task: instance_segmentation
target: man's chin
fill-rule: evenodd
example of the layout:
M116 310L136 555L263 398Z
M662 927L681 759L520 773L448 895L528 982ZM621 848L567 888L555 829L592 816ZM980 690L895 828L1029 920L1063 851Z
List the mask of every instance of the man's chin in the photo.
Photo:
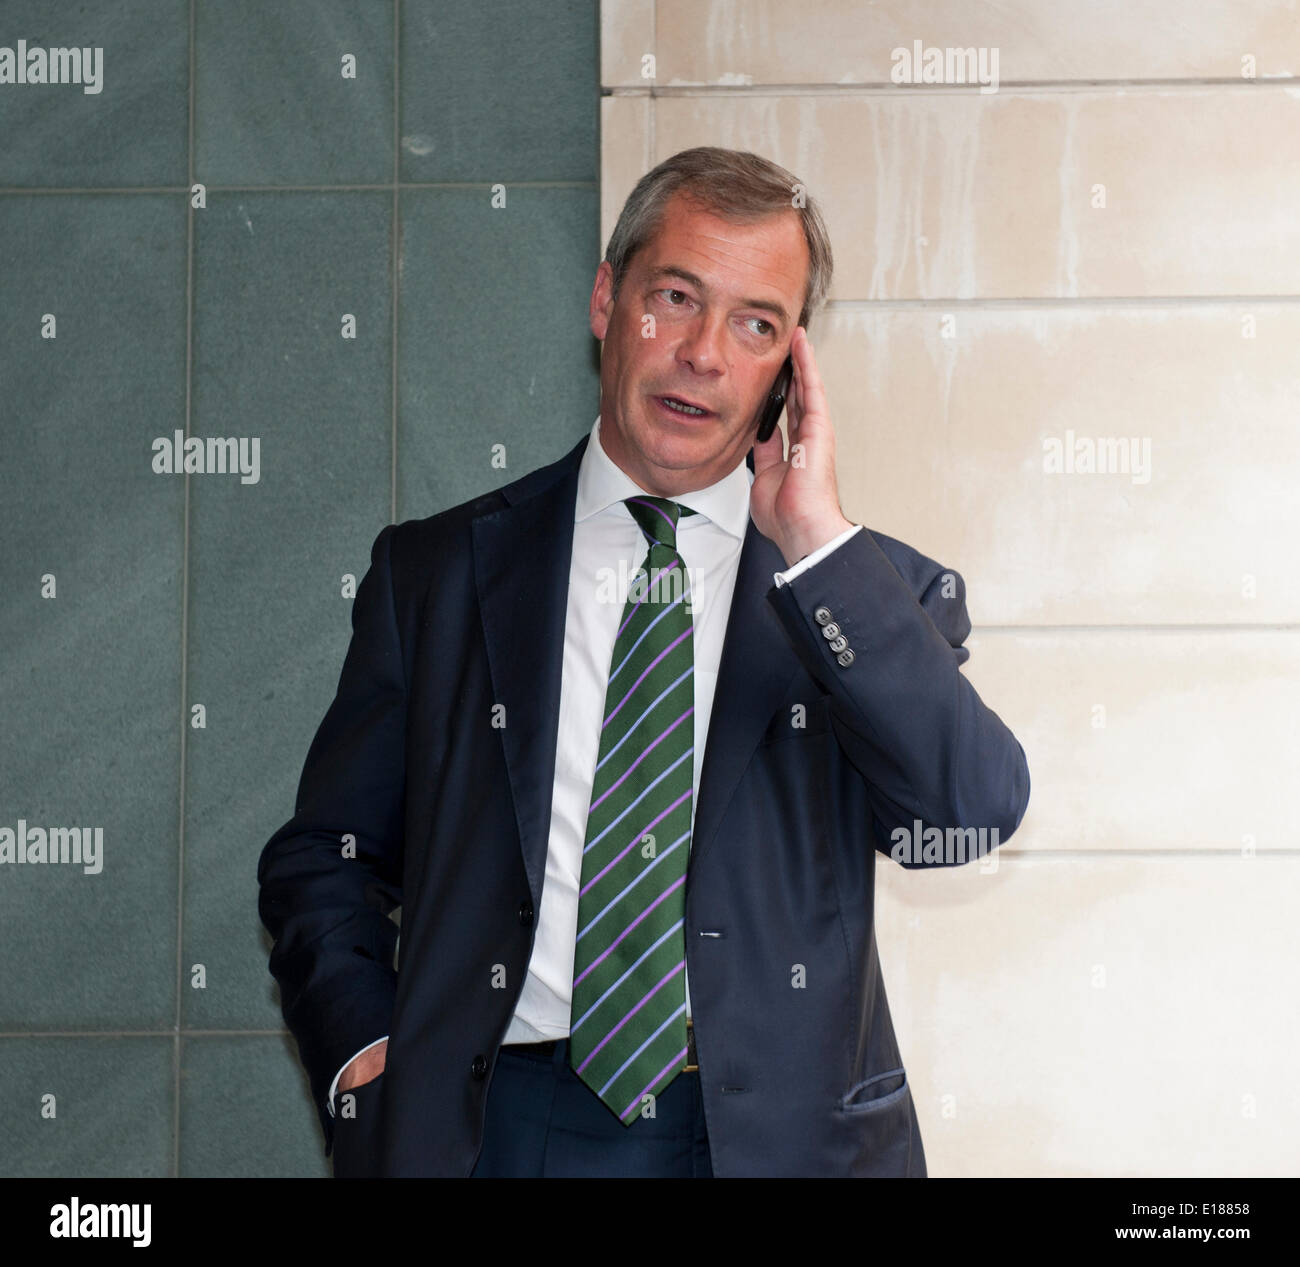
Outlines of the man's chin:
M645 450L648 459L663 468L677 470L712 465L721 456L717 437L703 435L665 436L661 433L656 433L648 440Z
M699 470L704 481L696 487L715 482L730 472L735 466L743 464L748 447L741 450L728 460L729 444L722 442L719 436L710 437L662 438L651 439L642 449L644 460L650 465L660 470L677 472Z

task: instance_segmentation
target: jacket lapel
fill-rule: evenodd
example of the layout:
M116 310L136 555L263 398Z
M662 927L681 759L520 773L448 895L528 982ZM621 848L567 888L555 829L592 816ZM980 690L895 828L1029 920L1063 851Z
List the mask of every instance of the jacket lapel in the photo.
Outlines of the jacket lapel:
M501 736L523 857L534 908L540 912L553 792L569 571L571 562L578 470L589 436L584 436L565 457L499 490L508 504L474 517L471 526L476 584L495 702L507 705Z
M766 594L773 588L772 574L787 567L777 547L758 530L750 517L740 555L707 736L691 842L692 865L709 848L739 780L774 713L781 705L800 666Z

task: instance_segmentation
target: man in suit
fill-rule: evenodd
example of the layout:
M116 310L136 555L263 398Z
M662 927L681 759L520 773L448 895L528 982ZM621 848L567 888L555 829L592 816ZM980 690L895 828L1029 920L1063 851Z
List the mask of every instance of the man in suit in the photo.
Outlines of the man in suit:
M259 861L260 915L275 941L269 964L307 1071L337 1175L925 1176L919 1125L886 998L873 925L875 855L912 867L967 861L921 842L1009 838L1026 810L1030 779L1021 745L961 674L969 625L961 577L898 541L847 521L838 505L832 421L805 326L828 291L832 257L820 215L790 173L754 155L701 146L659 164L630 195L594 281L589 323L602 344L600 416L561 460L434 517L383 528L353 607L353 634L336 695L310 748L293 817L268 842ZM757 443L756 416L787 353L794 359L787 456L780 431Z

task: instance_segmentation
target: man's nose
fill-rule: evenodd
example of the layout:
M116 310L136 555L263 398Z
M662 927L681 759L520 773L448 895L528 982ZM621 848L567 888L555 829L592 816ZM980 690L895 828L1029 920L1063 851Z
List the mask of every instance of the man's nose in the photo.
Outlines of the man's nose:
M677 359L685 361L698 373L705 373L725 366L724 344L725 334L725 317L700 317L679 343Z

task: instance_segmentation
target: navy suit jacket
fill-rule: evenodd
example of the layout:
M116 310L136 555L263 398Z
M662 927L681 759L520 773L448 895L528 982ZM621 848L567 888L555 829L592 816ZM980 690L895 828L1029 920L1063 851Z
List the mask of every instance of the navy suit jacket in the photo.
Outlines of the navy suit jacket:
M367 1112L365 1151L379 1176L468 1176L477 1160L491 1075L528 969L547 856L573 516L584 437L563 459L436 516L383 528L352 607L353 634L336 693L306 757L293 817L267 843L259 859L259 914L274 940L269 966L309 1078L329 1149L359 1124L330 1116L325 1104L334 1074L367 1042L389 1035L385 1072L355 1092ZM686 949L703 1100L714 1175L925 1176L925 1161L913 1100L886 999L873 925L875 858L889 858L895 827L988 828L1004 842L1022 821L1030 780L1022 746L959 671L970 627L961 577L892 538L864 529L785 586L772 583L786 560L751 520L742 547L700 780L686 889ZM833 650L822 628L834 622L854 656Z

